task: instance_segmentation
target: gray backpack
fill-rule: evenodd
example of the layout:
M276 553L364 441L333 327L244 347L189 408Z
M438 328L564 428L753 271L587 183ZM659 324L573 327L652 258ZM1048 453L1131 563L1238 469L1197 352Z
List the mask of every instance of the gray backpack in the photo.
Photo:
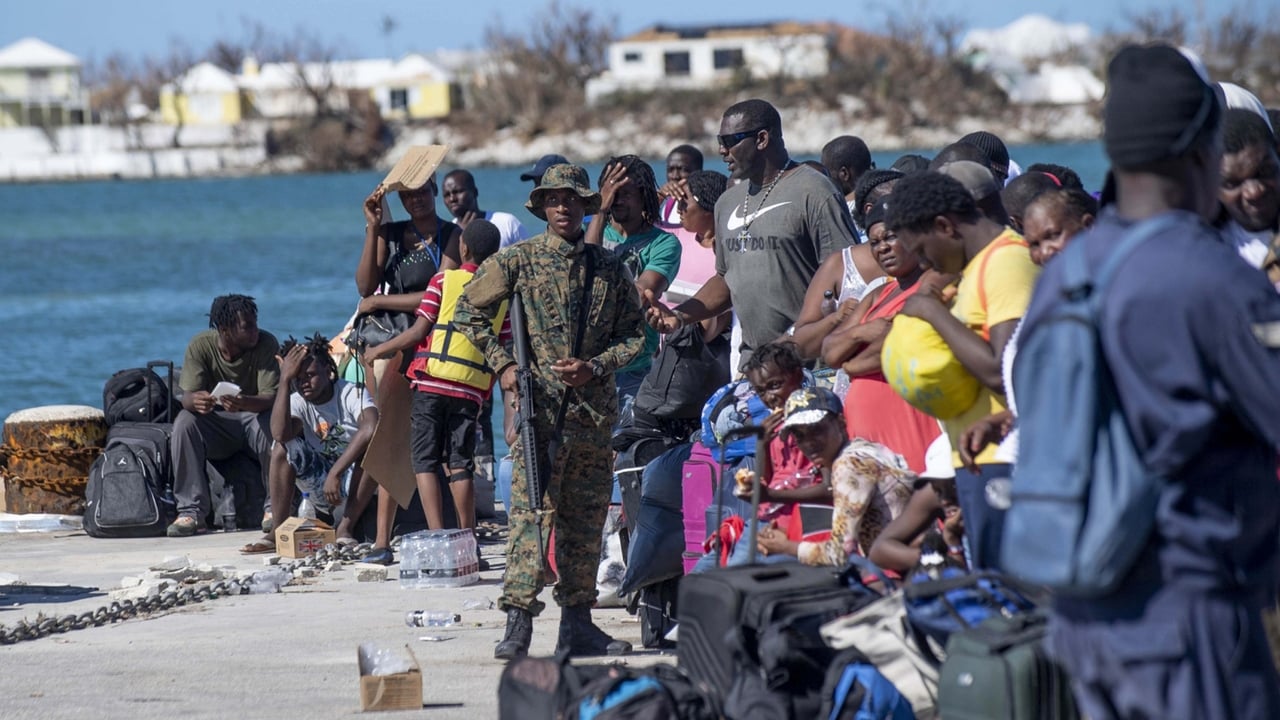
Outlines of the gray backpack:
M1071 243L1056 261L1065 270L1061 296L1039 324L1021 331L1013 375L1018 404L1019 452L1012 480L1012 504L1005 517L1001 566L1007 572L1066 595L1093 596L1108 594L1126 577L1146 544L1154 525L1157 503L1167 480L1147 469L1128 426L1102 346L1098 322L1108 287L1122 261L1144 242L1173 226L1175 218L1167 214L1138 223L1117 243L1096 273L1089 272L1083 242Z

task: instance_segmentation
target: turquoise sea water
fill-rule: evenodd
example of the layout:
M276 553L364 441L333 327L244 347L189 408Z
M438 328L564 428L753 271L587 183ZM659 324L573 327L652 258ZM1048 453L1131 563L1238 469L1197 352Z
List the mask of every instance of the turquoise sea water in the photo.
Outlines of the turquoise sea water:
M362 200L381 178L381 173L364 173L183 180L85 182L0 186L0 337L6 347L0 357L0 418L18 409L51 404L100 405L102 384L114 371L162 358L180 363L189 338L206 327L211 298L226 293L246 293L258 299L260 326L281 338L321 332L331 336L340 330L358 302L353 277L363 238ZM522 206L532 185L517 180L522 168L487 168L475 170L482 208L515 212L533 233L542 227ZM1076 168L1089 188L1100 188L1106 165L1099 143L1014 147L1010 153L1019 163L1056 162ZM900 153L877 153L878 166L887 168ZM709 156L706 169L724 170L718 158ZM660 179L665 171L660 158L654 165ZM399 219L406 216L393 200L393 211ZM594 180L601 166L588 166Z

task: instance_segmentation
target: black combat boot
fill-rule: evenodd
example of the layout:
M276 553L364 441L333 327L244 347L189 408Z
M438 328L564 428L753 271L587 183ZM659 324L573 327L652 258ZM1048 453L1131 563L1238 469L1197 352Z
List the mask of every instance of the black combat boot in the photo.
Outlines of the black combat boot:
M632 650L632 643L614 639L592 623L589 605L584 604L571 607L563 607L556 650L556 655L567 650L569 657L586 657L608 655L613 656L629 654Z
M494 659L510 660L527 655L532 640L532 615L528 610L510 606L507 610L507 621L503 640L495 646Z

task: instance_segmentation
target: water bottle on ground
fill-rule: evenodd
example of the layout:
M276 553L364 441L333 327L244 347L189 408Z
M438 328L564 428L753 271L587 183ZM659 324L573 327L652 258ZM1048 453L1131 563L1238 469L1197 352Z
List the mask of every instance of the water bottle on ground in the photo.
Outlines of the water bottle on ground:
M236 523L236 516L233 512L232 514L227 514L223 516L222 525L224 532L236 532L237 528Z
M821 306L821 312L824 317L829 315L836 311L838 307L838 304L835 298L832 290L825 290L823 300Z
M309 519L313 520L317 519L316 508L310 498L309 493L303 492L302 499L298 511L298 517L304 519Z
M461 621L461 615L449 612L434 610L409 611L405 617L405 624L410 627L443 627L452 625Z

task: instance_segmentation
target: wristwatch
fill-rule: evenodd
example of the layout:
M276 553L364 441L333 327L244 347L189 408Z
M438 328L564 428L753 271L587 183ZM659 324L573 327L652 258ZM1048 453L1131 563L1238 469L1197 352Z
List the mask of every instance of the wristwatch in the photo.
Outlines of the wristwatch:
M591 367L593 378L600 378L605 377L606 371L602 364L593 359L588 361L588 363Z

